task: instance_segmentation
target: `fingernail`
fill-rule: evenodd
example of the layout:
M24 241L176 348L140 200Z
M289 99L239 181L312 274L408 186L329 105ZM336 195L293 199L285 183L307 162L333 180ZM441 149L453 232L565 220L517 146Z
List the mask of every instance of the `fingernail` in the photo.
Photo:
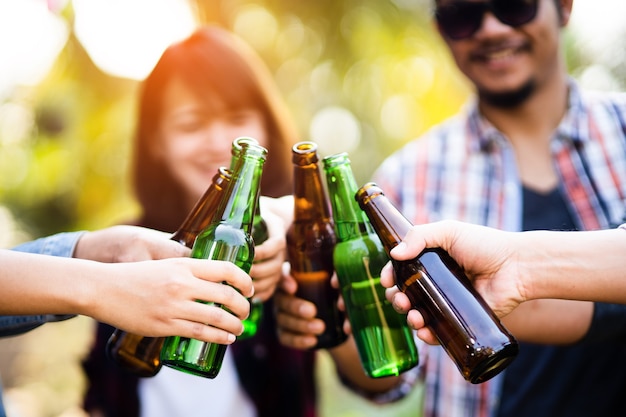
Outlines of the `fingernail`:
M300 309L300 314L305 317L313 317L315 314L316 313L313 307L307 304L303 304L305 305L300 306L299 311Z
M400 242L397 246L393 248L391 252L402 252L406 250L406 243L402 242Z
M325 327L324 324L317 321L310 323L308 325L309 332L315 334L320 334L324 331Z

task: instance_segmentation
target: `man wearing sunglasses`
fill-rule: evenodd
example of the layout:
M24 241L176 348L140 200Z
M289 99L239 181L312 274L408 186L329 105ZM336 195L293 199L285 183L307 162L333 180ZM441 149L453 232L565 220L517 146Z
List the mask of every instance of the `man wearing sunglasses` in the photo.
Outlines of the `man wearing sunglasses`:
M372 177L405 215L415 224L454 219L511 231L539 229L578 230L606 229L621 222L626 210L626 94L594 94L582 91L568 74L561 44L561 31L569 21L573 0L435 0L435 23L459 69L475 87L476 97L459 113L387 158ZM626 305L563 300L535 300L525 303L502 321L522 341L519 355L502 374L478 386L466 382L440 346L420 346L420 366L424 376L424 417L552 417L625 416L626 408ZM304 348L310 320L297 315L303 305L279 291L276 295L280 340L291 346ZM531 344L530 332L523 331L540 318L545 333L536 342L549 340L553 345ZM351 384L367 389L361 381L350 379Z
M626 94L593 94L582 91L574 80L568 76L561 43L561 30L568 23L574 0L510 0L466 1L436 0L435 23L458 67L475 88L476 96L461 112L388 158L375 173L374 179L410 220L417 224L446 219L456 219L512 231L539 229L578 230L604 229L620 222L626 206ZM544 312L553 345L521 343L519 355L503 373L482 385L466 383L439 345L420 349L420 359L425 371L425 416L566 417L626 415L626 306L565 300L543 300L524 304L502 322L523 342L529 342L522 330L532 314ZM588 322L587 333L564 337L561 319Z

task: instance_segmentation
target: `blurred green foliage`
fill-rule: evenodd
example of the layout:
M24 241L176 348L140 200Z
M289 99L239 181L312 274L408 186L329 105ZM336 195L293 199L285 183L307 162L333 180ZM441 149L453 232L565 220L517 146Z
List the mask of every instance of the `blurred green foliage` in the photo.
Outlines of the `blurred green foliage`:
M338 106L351 112L358 122L360 142L349 150L357 181L365 182L382 159L411 139L458 110L470 91L465 81L457 72L431 21L429 0L256 0L196 0L191 3L199 22L215 22L233 30L249 42L268 64L297 122L303 140L310 140L310 126L316 114L328 106ZM130 219L138 212L129 183L128 172L135 115L136 81L109 76L95 66L74 34L70 33L68 41L45 80L34 87L18 87L0 105L0 151L0 205L8 207L20 229L35 237L66 230L94 229ZM573 72L588 64L568 37L568 58ZM73 12L69 1L61 13L71 27ZM333 148L319 147L322 154L341 151L341 139Z

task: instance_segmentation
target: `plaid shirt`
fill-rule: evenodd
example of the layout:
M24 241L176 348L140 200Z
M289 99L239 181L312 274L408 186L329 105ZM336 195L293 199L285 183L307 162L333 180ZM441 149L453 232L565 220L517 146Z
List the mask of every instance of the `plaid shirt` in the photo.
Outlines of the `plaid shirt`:
M413 141L384 161L373 178L408 219L417 224L446 219L456 219L506 230L520 231L522 221L522 189L513 149L503 134L480 115L476 103L472 102L464 111L433 129L418 140ZM560 179L559 187L578 229L583 230L603 229L620 223L626 209L626 94L583 93L571 79L568 111L553 135L551 149L556 170ZM430 346L420 349L420 360L423 367L425 387L424 415L450 417L485 417L494 415L497 405L502 374L482 384L474 385L466 382L440 346Z

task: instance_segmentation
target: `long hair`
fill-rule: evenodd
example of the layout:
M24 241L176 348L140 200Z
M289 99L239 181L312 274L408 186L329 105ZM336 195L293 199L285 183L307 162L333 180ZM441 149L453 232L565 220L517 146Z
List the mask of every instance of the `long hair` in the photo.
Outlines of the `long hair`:
M158 131L162 114L162 105L165 86L174 78L181 80L210 105L216 96L229 108L254 108L263 114L268 136L268 155L263 174L261 186L261 194L276 197L292 192L291 146L297 141L297 133L291 118L269 71L258 55L245 43L227 30L214 26L205 26L197 30L187 38L168 47L152 71L142 84L140 92L138 121L133 160L133 183L136 195L143 210L141 225L165 231L174 231L182 221L191 207L186 207L183 188L177 183L162 161L155 157L154 147L159 146Z

